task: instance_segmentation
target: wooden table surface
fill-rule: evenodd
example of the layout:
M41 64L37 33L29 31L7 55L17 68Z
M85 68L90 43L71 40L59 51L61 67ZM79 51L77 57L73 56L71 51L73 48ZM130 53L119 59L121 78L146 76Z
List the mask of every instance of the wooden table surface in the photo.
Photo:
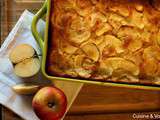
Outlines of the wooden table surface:
M92 85L84 85L78 96L72 106L70 110L64 120L132 120L133 118L133 113L137 114L141 112L145 114L155 113L160 115L160 91L139 90L113 87L107 87ZM1 38L0 36L1 43L8 34L10 30L11 30L21 14L25 9L29 9L31 11L36 12L41 6L43 2L43 0L0 0L0 19L1 23L0 26L1 26L0 30ZM3 106L1 106L0 109L2 116L2 120L22 120L21 118Z

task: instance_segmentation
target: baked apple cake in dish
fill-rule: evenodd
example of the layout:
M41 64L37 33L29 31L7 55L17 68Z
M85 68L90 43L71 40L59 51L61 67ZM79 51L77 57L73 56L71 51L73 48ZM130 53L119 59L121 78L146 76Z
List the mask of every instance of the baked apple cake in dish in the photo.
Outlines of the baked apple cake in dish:
M160 76L160 7L160 3L155 0L52 0L51 11L50 16L50 20L48 48L47 65L46 70L49 75L79 79L86 79L92 81L96 81L125 82L129 83L150 84L159 84Z

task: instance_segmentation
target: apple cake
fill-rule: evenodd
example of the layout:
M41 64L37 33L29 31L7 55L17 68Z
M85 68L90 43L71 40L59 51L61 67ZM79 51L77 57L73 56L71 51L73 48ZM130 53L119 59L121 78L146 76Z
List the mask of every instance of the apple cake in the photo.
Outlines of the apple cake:
M158 0L52 0L50 19L49 36L48 48L47 65L46 69L48 74L54 76L55 76L84 79L101 81L124 82L131 83L154 84L158 84L160 76L160 10L160 5Z

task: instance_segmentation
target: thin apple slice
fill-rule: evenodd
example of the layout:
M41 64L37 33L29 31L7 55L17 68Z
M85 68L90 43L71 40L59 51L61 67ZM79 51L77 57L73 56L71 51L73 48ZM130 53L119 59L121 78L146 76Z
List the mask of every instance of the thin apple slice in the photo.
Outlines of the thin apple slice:
M97 46L100 52L100 58L102 55L103 51L106 46L106 41L104 39L105 37L103 38L103 42L102 40Z
M135 9L139 12L143 12L144 8L142 4L138 3L135 3Z
M87 20L86 22L82 17L74 17L76 18L72 18L74 19L72 20L70 25L70 29L75 30L85 30L89 28L89 24L88 26Z
M25 59L25 60L15 65L14 70L15 74L20 77L30 77L36 74L40 69L40 60L37 58L28 58L30 59Z
M122 39L126 37L130 37L134 39L142 37L141 36L140 31L137 29L131 26L124 26L120 28L117 33L117 37L121 39L122 37Z
M134 39L126 38L124 41L124 42L123 46L128 48L131 52L134 52L140 49L142 46L143 45L141 39Z
M100 64L100 65L97 70L98 77L99 75L103 77L101 78L106 78L112 75L113 71L113 68L110 66L106 66L105 61L101 61Z
M112 30L112 26L111 25L107 23L104 23L99 25L97 30L96 31L96 35L99 36L103 35L103 34Z
M142 41L147 42L145 43L150 43L152 41L151 37L152 33L146 30L144 30L141 36ZM157 36L158 38L158 35Z
M98 61L100 56L100 52L96 45L93 43L88 43L90 44L86 44L81 47L81 48L87 56L91 59L95 61Z
M95 26L96 22L105 23L107 22L107 17L100 12L95 12L86 17L86 21L88 21L88 23L90 26L91 27Z
M145 48L143 54L143 58L146 59L151 59L149 58L160 60L160 48L156 46L152 46Z
M93 12L93 7L83 9L79 8L76 7L75 9L77 13L81 16L85 17L89 15L91 12L92 10Z
M157 61L154 59L151 58L149 59L144 60L144 61L141 67L142 71L145 75L153 77L156 76L158 68L158 61Z
M129 7L122 5L117 5L119 6L114 6L110 7L110 10L119 14L125 17L127 17L131 14L130 13Z
M60 41L60 48L59 48L62 53L72 54L75 53L75 52L78 48L72 45L67 41L63 40L64 41Z
M27 44L21 44L17 46L10 52L9 56L9 60L10 58L11 62L15 64L20 62L28 58L30 58L34 56L35 55L35 51L33 47L31 45Z
M116 51L117 53L121 53L124 52L123 45L122 47L123 44L121 40L112 35L106 35L104 39L106 43L106 47L107 46L113 47Z
M133 10L132 13L132 17L131 22L132 24L140 29L143 29L145 26L143 19L144 18L144 14L135 10Z
M123 46L123 42L119 39L116 37L112 35L106 35L105 34L104 39L101 43L97 45L100 52L100 56L103 57L109 56L113 56L117 54L123 53L124 51L122 44Z
M80 76L85 78L89 78L91 75L92 70L85 70L83 67L83 62L85 58L85 56L83 55L77 55L74 60L75 60L74 65L76 73Z
M128 51L127 51L123 54L123 58L127 60L131 61L137 65L138 66L142 65L140 64L143 63L143 57L142 59L143 52L143 48L140 49L133 53L134 52Z
M126 48L130 49L129 50L133 52L141 48L143 44L141 38L141 36L139 30L129 26L124 26L120 28L117 34L118 38L122 39L123 43L123 47Z
M105 46L105 47L102 52L102 57L107 57L116 56L117 54L117 53L114 47L112 46Z
M74 6L74 3L69 0L62 0L54 3L57 7L59 10L64 10L65 11L69 10L73 10Z
M98 3L98 0L91 0L92 4L94 4L94 5Z
M83 31L79 30L79 31L72 30L71 29L69 34L70 40L69 41L76 45L78 45L87 40L88 40L91 34L90 31Z
M88 40L91 35L91 33L89 29L89 25L88 27L86 20L85 22L81 17L78 17L74 19L71 23L70 27L69 27L67 32L68 32L69 37L69 41L75 44L76 45L78 45L87 40Z
M119 29L122 25L127 25L128 23L125 18L115 13L110 13L108 20L109 24L114 28L113 33L115 34Z
M42 88L42 86L38 85L29 84L25 83L26 84L22 84L14 85L12 88L16 93L24 95L30 95L35 94L38 90Z
M103 35L101 36L91 36L91 38L84 42L79 46L82 46L88 44L92 44L92 43L96 45L97 46L103 42L104 40L104 36Z
M89 12L90 14L93 9L91 1L87 0L76 0L76 7L77 5L76 9L75 9L80 16L85 16L89 15Z
M97 37L93 40L96 45L98 45L104 41L104 36L103 35L98 37Z
M138 76L137 75L139 74L139 70L138 66L137 66L133 63L132 62L119 57L110 57L112 58L108 58L103 61L104 63L106 68L111 68L114 70L112 71L120 70L124 71L124 73L128 72L129 73L132 75Z

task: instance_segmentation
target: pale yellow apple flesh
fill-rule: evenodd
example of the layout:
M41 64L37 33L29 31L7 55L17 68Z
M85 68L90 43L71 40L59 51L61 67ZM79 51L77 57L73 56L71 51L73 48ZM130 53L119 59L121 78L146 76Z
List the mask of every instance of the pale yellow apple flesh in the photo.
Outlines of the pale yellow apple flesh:
M30 77L36 74L40 69L40 60L37 58L30 58L28 59L27 59L15 65L14 71L17 76L22 77Z
M9 56L10 61L13 63L14 67L14 71L17 76L25 78L26 77L30 77L36 74L40 69L40 60L39 60L37 55L34 49L31 45L27 44L23 44L16 46L11 52Z
M31 95L36 93L42 86L38 85L29 84L28 82L28 84L26 83L24 84L18 84L13 86L12 89L18 94L27 95Z
M9 58L11 61L11 62L15 64L20 62L28 58L30 58L34 56L35 52L34 48L31 46L27 44L23 44L16 46L11 52L9 56Z

